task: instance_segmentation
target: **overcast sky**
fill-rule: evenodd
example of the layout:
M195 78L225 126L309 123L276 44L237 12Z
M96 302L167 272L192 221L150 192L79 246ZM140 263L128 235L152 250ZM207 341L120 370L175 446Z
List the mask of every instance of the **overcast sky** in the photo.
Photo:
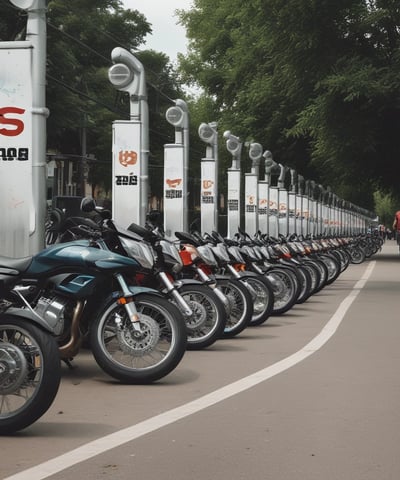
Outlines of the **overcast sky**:
M123 5L127 8L138 11L144 14L147 20L152 26L153 33L147 37L147 41L143 48L148 49L152 49L166 53L173 62L176 58L178 52L186 53L186 41L185 30L182 26L177 24L178 20L174 14L175 9L190 9L193 0L123 0Z

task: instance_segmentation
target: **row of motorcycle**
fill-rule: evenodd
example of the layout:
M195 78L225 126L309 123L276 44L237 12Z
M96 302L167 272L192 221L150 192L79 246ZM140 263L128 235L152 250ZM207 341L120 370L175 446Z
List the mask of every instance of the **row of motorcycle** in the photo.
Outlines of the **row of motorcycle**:
M220 339L234 337L249 327L263 324L272 316L282 315L297 304L302 303L331 283L352 263L360 263L378 251L381 245L378 237L364 235L317 238L306 238L296 235L274 239L260 232L253 236L239 230L234 239L226 239L217 232L201 235L193 224L189 232L175 232L176 240L172 241L164 236L158 212L150 212L145 226L134 224L125 229L116 224L108 211L97 207L92 198L83 198L81 206L82 216L65 218L61 210L52 210L46 227L47 247L34 256L22 258L0 257L0 435L11 434L32 424L48 410L58 391L61 375L61 361L69 365L83 348L89 348L101 369L112 377L126 384L146 384L156 381L169 374L181 361L186 351L204 349Z

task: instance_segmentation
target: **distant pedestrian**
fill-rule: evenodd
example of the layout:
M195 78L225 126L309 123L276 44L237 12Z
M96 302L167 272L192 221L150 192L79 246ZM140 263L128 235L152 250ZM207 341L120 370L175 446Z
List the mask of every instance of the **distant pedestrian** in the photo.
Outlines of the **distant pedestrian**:
M384 225L382 224L380 224L378 228L379 228L379 233L380 237L384 240L386 239L386 229Z
M395 214L393 223L392 227L394 232L394 237L397 243L398 246L399 244L399 252L400 250L400 210L398 210Z

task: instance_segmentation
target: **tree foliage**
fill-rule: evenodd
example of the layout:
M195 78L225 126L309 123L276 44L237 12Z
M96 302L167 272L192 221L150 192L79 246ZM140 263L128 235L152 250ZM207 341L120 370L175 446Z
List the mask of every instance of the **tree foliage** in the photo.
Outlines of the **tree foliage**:
M392 227L394 214L399 208L399 202L394 199L393 195L377 190L374 194L374 199L375 211L379 218L380 222L387 227L391 229Z
M272 151L278 161L297 169L302 174L328 184L340 195L345 193L350 201L368 207L372 206L372 193L378 186L396 190L400 171L398 134L400 126L400 5L397 0L252 0L245 2L237 0L195 0L191 10L179 12L181 21L186 28L190 43L188 56L179 58L183 79L198 84L213 98L220 113L220 123L245 139L254 138Z

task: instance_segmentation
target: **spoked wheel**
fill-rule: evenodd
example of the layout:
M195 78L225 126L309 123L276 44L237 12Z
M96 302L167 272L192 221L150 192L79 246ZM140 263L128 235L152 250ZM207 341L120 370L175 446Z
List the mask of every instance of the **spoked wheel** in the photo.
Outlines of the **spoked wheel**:
M273 288L274 300L274 304L272 314L275 315L280 315L291 309L296 302L300 292L300 285L298 284L297 277L288 269L284 269L280 267L274 267L266 272L266 276L271 282Z
M349 253L352 265L353 264L360 264L364 262L366 258L365 250L358 246L352 246L346 250Z
M311 262L318 270L320 274L320 279L319 283L314 291L314 293L320 292L327 284L328 276L328 269L325 263L316 256L315 257L311 257L307 259L307 262Z
M179 292L192 310L193 315L185 319L187 330L187 350L196 350L206 348L222 337L226 325L227 317L223 303L209 286L188 284L180 287Z
M241 280L248 289L252 297L253 305L253 314L249 324L252 326L260 325L267 321L270 317L273 309L274 301L274 297L273 288L269 280L262 275L243 277Z
M240 281L233 279L218 279L218 285L221 289L228 299L230 305L230 309L223 335L224 337L229 338L237 335L243 331L249 324L253 315L253 305L252 298L248 290Z
M340 263L337 259L332 256L328 254L323 254L318 257L324 262L328 269L328 277L326 283L328 285L334 282L340 274L341 272Z
M311 287L310 296L312 296L317 290L321 282L321 273L317 266L311 261L305 260L304 260L302 264L303 267L307 269L310 275L311 281Z
M302 265L297 266L297 270L300 275L301 279L301 287L299 295L296 301L297 305L298 304L304 303L310 296L314 287L313 280L310 270L305 265L301 264Z
M0 435L9 434L25 428L33 423L45 413L51 405L58 391L61 375L60 359L57 342L50 335L26 320L5 314L0 320Z
M107 373L123 383L132 384L145 384L153 382L169 374L180 362L186 350L186 343L187 339L185 323L180 312L172 303L160 296L142 293L135 296L135 303L140 319L138 329L134 326L128 317L125 308L113 300L107 300L100 310L91 326L90 341L93 354L100 367Z

